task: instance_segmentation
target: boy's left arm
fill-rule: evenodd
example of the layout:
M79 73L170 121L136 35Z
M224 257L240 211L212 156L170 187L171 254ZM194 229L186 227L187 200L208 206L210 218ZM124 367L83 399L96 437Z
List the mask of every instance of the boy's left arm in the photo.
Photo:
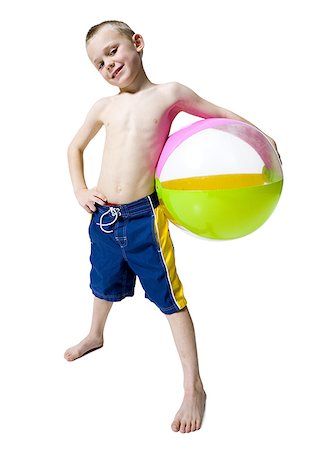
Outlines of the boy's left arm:
M242 121L253 126L257 128L255 125L245 119L230 111L213 104L199 96L193 91L187 87L179 83L175 83L175 86L174 86L177 99L175 106L177 112L181 112L181 111L197 116L204 118L215 118L219 117ZM277 152L277 147L275 141L267 135L266 136L269 140Z

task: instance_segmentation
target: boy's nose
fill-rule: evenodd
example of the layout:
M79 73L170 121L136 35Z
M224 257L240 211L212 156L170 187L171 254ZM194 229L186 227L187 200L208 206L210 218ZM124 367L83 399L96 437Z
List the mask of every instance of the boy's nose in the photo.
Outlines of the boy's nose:
M115 64L114 62L110 62L107 66L107 70L109 71L114 68Z

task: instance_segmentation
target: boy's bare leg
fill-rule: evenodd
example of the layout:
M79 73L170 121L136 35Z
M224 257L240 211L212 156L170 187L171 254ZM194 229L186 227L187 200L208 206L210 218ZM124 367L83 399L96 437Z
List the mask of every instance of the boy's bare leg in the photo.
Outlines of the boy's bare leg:
M184 390L185 392L183 402L171 426L173 431L179 431L183 433L198 430L201 426L204 413L206 396L200 376L199 371L198 360L194 329L191 317L186 306L183 310L170 315L166 315L170 325L183 368L184 376Z
M67 361L72 361L86 354L103 346L103 333L106 320L113 303L111 302L94 297L93 312L91 327L89 334L80 343L75 346L70 348L65 352L64 356Z

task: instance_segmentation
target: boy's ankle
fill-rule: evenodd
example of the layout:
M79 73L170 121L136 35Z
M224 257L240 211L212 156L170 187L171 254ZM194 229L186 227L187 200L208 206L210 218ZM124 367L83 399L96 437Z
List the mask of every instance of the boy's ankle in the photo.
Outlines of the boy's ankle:
M94 331L90 331L87 337L95 341L95 340L98 341L103 341L103 333L101 332Z
M184 389L185 393L190 394L195 393L193 392L204 391L202 382L200 378L198 378L194 380L188 380L184 382Z

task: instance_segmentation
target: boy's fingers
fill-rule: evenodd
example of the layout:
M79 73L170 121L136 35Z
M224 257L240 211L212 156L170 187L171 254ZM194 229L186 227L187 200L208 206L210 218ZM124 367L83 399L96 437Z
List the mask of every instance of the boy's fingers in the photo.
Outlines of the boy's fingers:
M88 201L86 206L89 208L89 212L95 212L96 210L96 209L95 205L93 201ZM86 210L86 207L85 208Z
M85 204L84 208L88 213L92 213L91 209L87 206Z
M100 199L96 198L95 201L95 203L100 204L98 205L104 206L106 202Z
M105 204L107 199L106 198L103 194L97 192L97 193L94 194L94 201L101 205L104 205Z
M97 197L102 198L100 199L105 199L106 201L106 199L105 195L95 189L92 193Z

